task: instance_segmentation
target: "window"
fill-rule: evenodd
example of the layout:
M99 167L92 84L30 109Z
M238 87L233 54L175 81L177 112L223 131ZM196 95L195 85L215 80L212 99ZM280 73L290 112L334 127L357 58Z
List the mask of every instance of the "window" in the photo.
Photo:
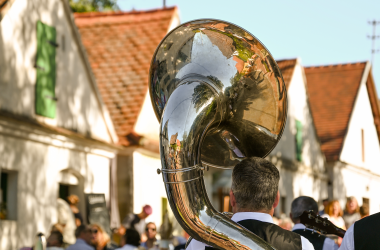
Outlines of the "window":
M39 115L51 118L55 118L56 112L56 103L57 99L55 95L56 67L55 57L57 44L56 43L56 32L55 28L42 23L43 22L37 21L37 51L36 62L35 66L37 71L37 77L35 89L35 113Z
M365 162L365 150L364 141L365 143L364 138L364 129L361 129L361 138L362 154L362 162Z
M363 204L364 205L365 205L369 207L370 205L370 199L368 198L363 198L365 197L362 198Z
M17 172L13 171L8 171L4 172L5 171L1 172L1 178L0 201L0 219L3 220L17 220Z
M286 214L286 198L285 196L281 196L280 199L281 206L280 215L282 214Z
M300 121L296 120L296 133L295 137L296 151L296 157L297 161L302 161L302 127L302 123Z

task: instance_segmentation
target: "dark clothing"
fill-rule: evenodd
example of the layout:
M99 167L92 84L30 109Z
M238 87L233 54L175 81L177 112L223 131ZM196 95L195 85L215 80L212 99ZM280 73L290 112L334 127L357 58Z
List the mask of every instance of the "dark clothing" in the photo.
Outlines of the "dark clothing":
M132 214L129 214L123 219L122 224L126 229L135 229L140 235L144 233L146 224L144 219L140 219L137 214L130 213Z
M380 249L380 213L376 213L376 214L366 217L354 223L354 240L355 250L376 250Z
M83 224L83 218L80 212L76 213L74 213L74 215L75 219L79 219L82 226Z
M317 233L312 233L312 231L299 229L299 230L292 231L304 237L310 241L314 247L315 250L322 250L325 240L327 237L323 235L321 235Z
M251 219L247 220L239 221L238 223L261 238L272 246L277 249L286 250L302 250L302 246L301 239L300 235L290 231L284 229L274 224Z
M186 245L187 244L181 244L177 246L173 249L176 250L184 250Z
M118 248L119 247L111 243L109 243L101 250L114 250Z

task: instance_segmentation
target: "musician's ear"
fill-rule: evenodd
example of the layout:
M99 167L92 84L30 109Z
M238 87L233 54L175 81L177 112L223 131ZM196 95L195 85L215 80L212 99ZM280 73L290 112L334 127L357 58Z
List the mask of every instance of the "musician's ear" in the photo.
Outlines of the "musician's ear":
M273 206L273 208L276 208L278 206L280 198L280 193L278 190Z
M236 210L236 199L232 190L230 190L230 203L233 211L234 213L237 212L233 210Z

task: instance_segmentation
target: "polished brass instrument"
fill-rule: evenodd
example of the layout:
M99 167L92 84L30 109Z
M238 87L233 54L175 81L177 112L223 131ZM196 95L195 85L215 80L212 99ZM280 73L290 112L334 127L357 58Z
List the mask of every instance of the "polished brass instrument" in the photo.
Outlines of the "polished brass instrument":
M250 232L217 211L211 204L206 193L203 177L204 172L210 167L226 169L232 168L245 157L255 156L264 157L269 154L281 137L286 122L287 102L285 85L279 67L269 52L259 40L247 31L233 24L219 20L203 19L185 23L172 30L160 43L153 56L149 76L149 88L153 107L160 124L160 152L162 169L158 169L158 173L162 173L170 206L180 225L195 239L220 249L274 249L255 234Z

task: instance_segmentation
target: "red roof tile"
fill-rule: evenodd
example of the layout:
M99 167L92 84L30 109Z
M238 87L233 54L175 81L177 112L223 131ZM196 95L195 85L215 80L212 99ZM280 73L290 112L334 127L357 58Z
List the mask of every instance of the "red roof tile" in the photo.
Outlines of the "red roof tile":
M126 146L130 145L126 136L131 133L141 109L148 89L148 74L151 59L156 48L167 32L171 23L173 17L177 11L177 7L167 8L148 11L118 12L75 13L75 22L79 29L83 43L85 47L103 99L109 111L121 144Z
M343 141L347 131L350 118L358 91L360 83L362 79L366 63L357 63L355 64L333 65L314 67L305 68L305 72L307 80L307 87L311 109L317 133L321 143L321 149L325 156L327 161L334 161L339 160L340 153L343 145Z
M286 60L276 60L277 63L281 71L287 90L289 87L290 83L294 70L295 66L297 62L297 59L288 59Z

